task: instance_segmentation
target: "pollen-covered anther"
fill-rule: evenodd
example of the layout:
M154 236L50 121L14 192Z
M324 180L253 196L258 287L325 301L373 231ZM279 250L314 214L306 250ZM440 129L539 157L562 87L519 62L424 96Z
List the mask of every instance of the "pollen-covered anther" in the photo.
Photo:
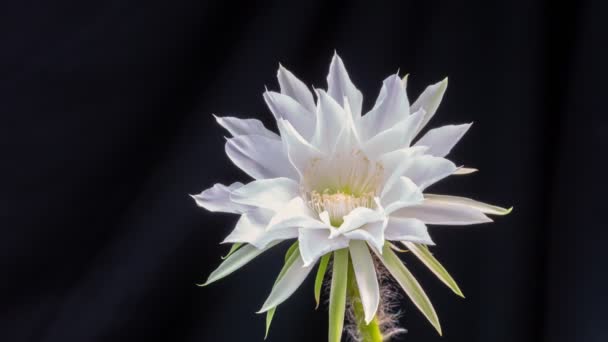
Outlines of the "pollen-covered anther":
M353 195L342 192L336 192L332 193L327 189L321 193L313 191L307 194L309 206L318 213L327 212L329 216L331 225L337 227L342 224L344 216L348 215L353 209L360 207L372 208L375 204L374 199L374 193L370 192L358 195Z

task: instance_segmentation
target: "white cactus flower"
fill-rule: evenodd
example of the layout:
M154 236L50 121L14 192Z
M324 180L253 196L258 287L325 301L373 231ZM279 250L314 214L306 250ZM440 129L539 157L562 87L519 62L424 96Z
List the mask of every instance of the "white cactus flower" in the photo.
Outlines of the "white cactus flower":
M381 299L374 258L380 260L417 306L441 334L440 325L432 305L416 281L394 253L397 243L404 245L458 294L462 294L453 280L425 247L433 244L426 225L467 225L492 222L488 215L505 215L509 210L460 197L425 193L427 188L450 175L471 173L476 170L459 167L445 157L469 128L470 124L444 126L430 130L417 139L418 135L435 114L447 87L447 79L430 86L411 105L406 94L406 79L394 74L385 80L373 108L362 116L363 96L351 81L341 59L334 54L327 79L328 90L314 89L314 95L307 86L281 65L278 71L280 93L266 90L264 98L278 125L278 134L266 128L259 120L228 117L216 117L218 123L233 135L226 142L226 153L233 163L254 179L248 183L218 184L194 197L198 205L208 210L240 214L240 220L223 242L234 244L230 255L208 279L207 284L227 276L260 254L284 240L297 239L287 256L285 266L260 312L269 312L268 325L277 307L292 295L321 259L321 264L317 278L322 282L329 257L334 254L330 317L330 341L339 341L345 309L341 294L351 264L366 324L373 323Z

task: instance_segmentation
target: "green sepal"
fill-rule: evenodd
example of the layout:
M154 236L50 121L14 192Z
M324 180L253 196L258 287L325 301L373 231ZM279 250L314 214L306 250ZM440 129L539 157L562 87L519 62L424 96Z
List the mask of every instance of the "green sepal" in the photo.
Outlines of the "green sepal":
M314 290L314 294L316 302L316 308L317 310L320 304L320 299L322 287L325 276L329 262L331 257L331 253L329 253L324 255L321 259L316 276Z
M242 246L243 246L243 243L236 243L232 245L230 250L227 255L226 255L220 258L223 260L227 259L229 257L233 254Z
M329 315L329 342L340 342L341 340L343 330L346 301L346 297L348 277L348 272L349 256L348 247L334 252L334 260L330 294Z

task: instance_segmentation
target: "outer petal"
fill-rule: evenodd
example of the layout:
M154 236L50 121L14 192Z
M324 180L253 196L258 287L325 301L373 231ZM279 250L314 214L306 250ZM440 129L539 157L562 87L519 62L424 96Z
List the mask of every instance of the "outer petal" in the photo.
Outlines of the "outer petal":
M384 218L384 220L366 224L360 228L343 234L343 236L351 240L364 240L366 241L377 250L381 252L385 241L384 231L388 220Z
M384 210L387 215L396 210L405 207L421 203L425 199L420 189L413 181L406 177L401 177L390 189L384 189L382 194L381 201Z
M229 139L226 144L226 153L233 163L252 177L256 179L285 177L297 179L297 172L293 167L284 151L281 141L258 135L248 135L246 136L239 136Z
M466 205L440 202L425 199L425 201L421 204L400 209L393 213L393 217L410 218L416 218L427 224L450 225L466 225L490 222L493 221L480 210Z
M348 247L349 241L346 237L340 236L330 239L330 229L299 229L299 240L300 252L305 266L313 264L319 258L323 255L332 251Z
M327 77L328 87L328 94L345 108L347 100L352 110L352 116L356 121L361 115L363 98L362 94L354 85L351 81L341 58L336 54L334 54L330 67L329 73Z
M436 202L449 204L462 205L477 209L482 212L486 214L497 215L505 215L511 212L512 208L508 209L488 204L471 199L462 197L445 195L425 194L425 198L427 202L434 203Z
M420 108L424 108L426 111L425 117L418 130L422 130L431 119L434 115L438 108L441 102L448 85L448 80L447 78L439 82L427 87L410 108L412 112L418 111Z
M313 267L312 265L305 267L301 258L297 258L293 264L287 270L274 286L271 293L258 313L263 313L279 305L289 298L299 287L309 274Z
M417 147L404 148L387 153L379 157L378 159L383 166L385 179L383 186L384 189L388 189L402 176L404 171L412 164L416 162L417 158L421 157L429 148L421 146L415 146Z
M264 179L253 181L233 191L230 197L233 202L260 208L265 208L277 211L284 207L289 201L299 195L299 183L289 178L274 178L272 179Z
M310 166L312 160L323 157L323 153L313 146L298 133L288 121L280 119L277 123L287 150L289 160L301 177Z
M236 203L230 200L230 194L235 190L243 186L243 184L239 182L235 182L228 187L222 184L217 184L197 195L190 195L196 201L197 205L213 212L242 213L250 209L248 206Z
M423 109L409 116L402 120L394 126L378 134L367 141L363 147L364 152L369 156L377 156L400 149L409 147L425 114L424 110Z
M457 169L456 165L446 159L438 157L434 157L429 155L425 155L417 158L412 162L408 164L404 163L405 166L400 174L409 178L422 190L442 179L454 173Z
M385 217L382 212L363 207L359 207L354 209L347 215L343 217L343 222L338 229L331 229L331 234L332 238L338 235L346 233L354 230L359 228L368 223L382 221Z
M267 137L276 140L280 140L280 137L275 133L267 129L260 120L254 119L242 119L234 117L219 117L214 115L217 122L228 131L232 136L247 135L258 135Z
M408 241L430 245L434 245L434 243L429 235L427 227L422 221L412 218L390 217L385 232L385 236L386 240L395 241Z
M292 73L281 65L280 65L278 70L277 77L280 85L281 93L291 97L301 104L305 108L312 113L315 111L315 106L314 99L311 92L307 86L301 81Z
M331 153L335 149L338 134L341 132L346 118L346 114L343 108L332 98L322 90L317 90L318 95L317 116L316 126L315 129L311 144L320 150L326 153Z
M274 92L266 91L264 94L264 98L269 108L277 120L282 119L288 120L301 135L308 138L312 135L315 125L315 118L312 112L311 112L298 102L292 98L286 95Z
M362 241L354 240L350 242L350 252L354 271L361 299L362 304L365 314L365 318L366 324L369 324L375 316L379 305L380 295L379 286L374 263L366 243Z
M443 157L447 155L456 144L464 135L468 130L472 124L464 124L462 125L449 125L430 130L419 140L416 142L415 146L429 146L427 153L434 156Z
M398 75L393 75L386 79L383 84L380 94L376 103L372 110L362 117L360 126L364 140L368 139L389 128L408 116L410 112L409 103L403 84Z
M271 231L266 231L266 227L274 213L270 210L266 209L256 209L242 215L235 228L231 233L222 243L249 243L260 249L264 248L270 243L274 241L295 238L297 237L297 229L286 229Z

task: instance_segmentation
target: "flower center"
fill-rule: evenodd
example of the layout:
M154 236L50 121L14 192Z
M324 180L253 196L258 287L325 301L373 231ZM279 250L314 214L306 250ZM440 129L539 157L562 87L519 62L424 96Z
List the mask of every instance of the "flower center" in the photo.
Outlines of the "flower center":
M310 208L319 214L326 211L329 215L331 224L336 227L342 224L344 216L349 214L354 209L358 207L374 208L375 204L374 197L378 195L382 181L384 170L380 163L370 161L361 151L357 150L350 153L338 154L326 159L316 159L312 160L304 173L301 182L303 192Z
M354 209L358 207L363 207L372 208L374 205L374 193L368 193L357 196L341 192L331 193L327 189L321 193L314 191L308 192L308 202L310 207L319 214L326 211L328 213L331 225L338 228L343 222L343 217L349 214Z

